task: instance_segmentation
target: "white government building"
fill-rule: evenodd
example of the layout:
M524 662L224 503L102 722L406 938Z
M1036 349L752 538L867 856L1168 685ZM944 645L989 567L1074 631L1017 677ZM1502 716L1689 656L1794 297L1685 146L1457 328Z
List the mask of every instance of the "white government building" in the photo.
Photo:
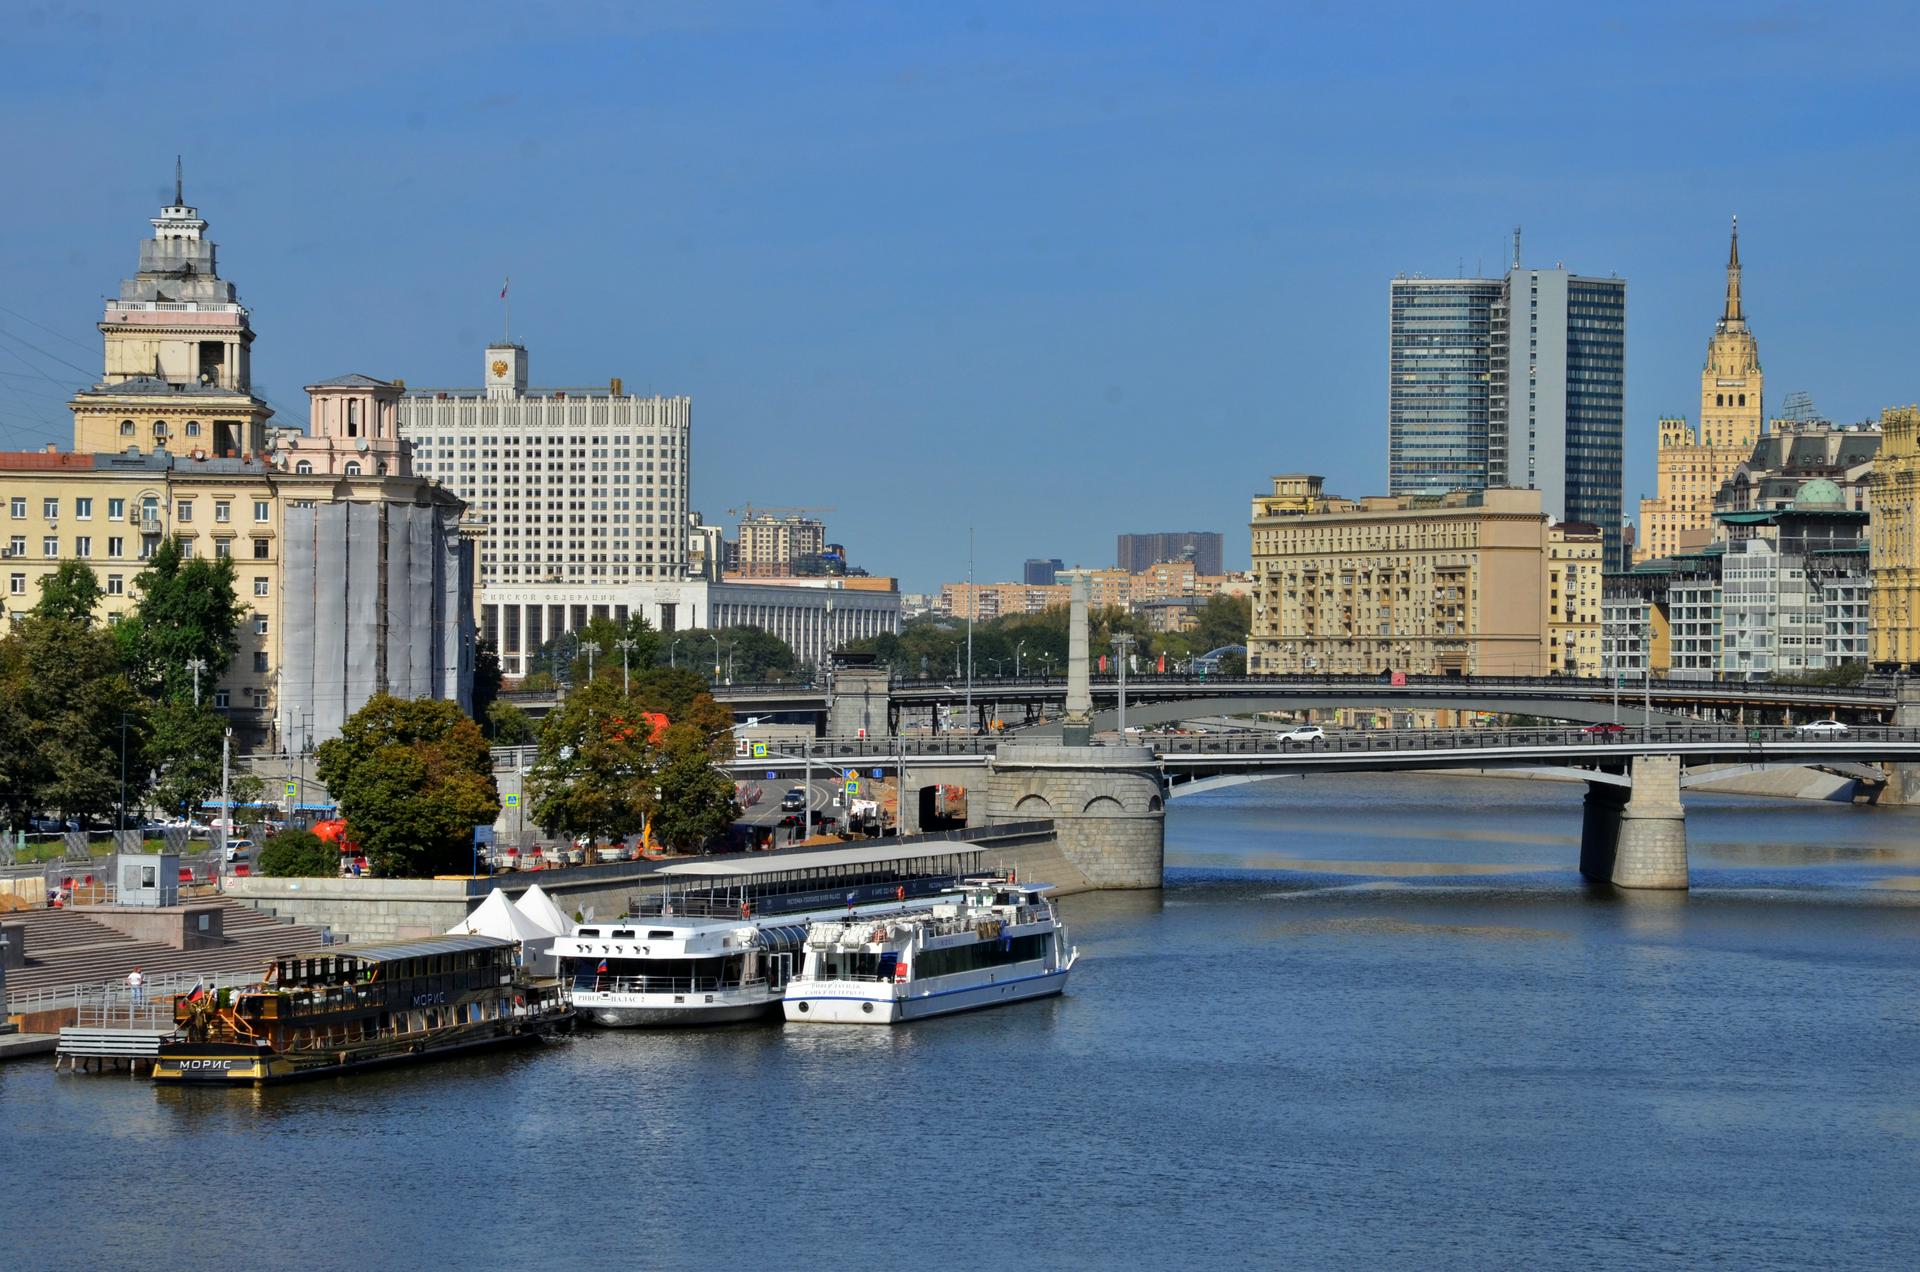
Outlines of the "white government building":
M847 589L832 577L787 583L713 581L688 577L691 399L625 394L620 379L596 388L529 388L525 346L496 342L487 349L481 388L409 388L399 402L399 433L413 444L414 471L453 491L469 504L469 517L486 525L478 546L476 607L481 636L493 643L507 676L524 674L526 656L555 636L601 616L620 621L641 614L660 632L752 625L786 639L804 664L817 663L843 641L900 629L899 593Z

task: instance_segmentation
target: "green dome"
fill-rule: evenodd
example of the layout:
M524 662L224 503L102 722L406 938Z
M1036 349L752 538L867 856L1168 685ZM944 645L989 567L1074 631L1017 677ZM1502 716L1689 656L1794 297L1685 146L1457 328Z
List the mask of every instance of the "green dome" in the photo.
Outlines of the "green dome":
M1844 507L1844 499L1840 488L1831 480L1824 478L1814 478L1804 483L1798 490L1793 506L1797 511L1821 508Z

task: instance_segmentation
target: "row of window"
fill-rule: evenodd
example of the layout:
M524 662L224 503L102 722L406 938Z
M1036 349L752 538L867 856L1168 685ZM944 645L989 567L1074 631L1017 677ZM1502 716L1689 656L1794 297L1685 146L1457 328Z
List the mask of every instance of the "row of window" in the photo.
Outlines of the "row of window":
M94 518L95 498L87 496L73 498L73 515L76 520L90 520ZM126 519L128 500L117 497L106 499L106 519L116 521ZM58 520L62 514L62 500L58 497L42 497L41 516L48 521ZM227 523L233 520L232 500L215 499L213 503L214 523ZM253 519L256 524L269 524L272 520L272 503L268 500L253 500ZM29 515L30 499L16 495L9 500L9 514L12 519L24 519ZM195 500L184 499L176 501L175 510L178 521L191 522L194 518ZM150 498L142 501L140 510L144 515L157 516L159 509L158 500Z

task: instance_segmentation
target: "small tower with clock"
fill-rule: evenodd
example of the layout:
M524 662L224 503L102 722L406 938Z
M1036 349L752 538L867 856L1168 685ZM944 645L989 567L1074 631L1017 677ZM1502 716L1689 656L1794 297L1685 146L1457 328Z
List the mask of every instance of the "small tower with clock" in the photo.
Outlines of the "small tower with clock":
M527 352L524 346L512 343L492 343L486 349L485 376L484 382L488 399L509 399L524 396L527 386Z

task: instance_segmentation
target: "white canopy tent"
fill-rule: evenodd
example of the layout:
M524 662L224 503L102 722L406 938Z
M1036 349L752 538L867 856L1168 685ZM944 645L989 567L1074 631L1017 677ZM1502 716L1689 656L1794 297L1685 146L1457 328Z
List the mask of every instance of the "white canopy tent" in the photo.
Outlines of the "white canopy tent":
M514 903L517 910L533 922L557 936L570 934L574 926L570 918L539 884L535 883Z
M466 919L448 930L449 935L482 935L519 942L522 946L521 963L535 976L554 976L557 972L557 961L551 950L555 935L513 907L502 890L495 889Z

